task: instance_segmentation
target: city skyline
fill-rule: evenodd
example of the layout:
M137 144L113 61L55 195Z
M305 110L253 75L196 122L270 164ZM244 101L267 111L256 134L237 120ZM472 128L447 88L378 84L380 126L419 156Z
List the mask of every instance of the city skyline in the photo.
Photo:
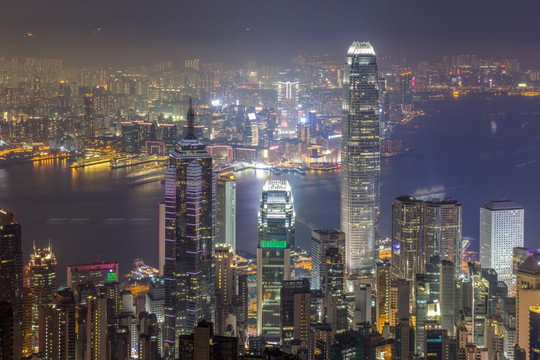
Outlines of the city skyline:
M533 14L539 10L538 3L521 1L519 6L506 7L501 0L494 1L490 8L461 0L452 5L457 9L465 9L456 17L442 9L440 4L428 2L413 2L397 4L389 0L369 4L373 16L365 16L360 24L354 17L363 9L361 4L344 0L332 4L308 2L304 0L285 6L285 1L269 4L262 3L238 4L235 8L218 3L167 3L165 7L142 1L130 2L120 1L113 4L99 2L92 6L64 1L45 5L35 1L27 6L11 0L4 4L0 20L1 28L0 45L14 56L50 56L51 52L60 53L71 63L96 63L107 54L108 61L114 64L120 59L130 63L136 54L150 61L159 54L165 58L206 58L215 62L214 52L225 53L224 62L237 62L242 59L262 61L269 56L275 61L278 53L286 53L289 59L298 54L320 52L321 47L338 59L341 50L354 40L370 40L378 45L379 54L400 57L415 57L419 53L428 53L430 57L441 57L448 53L469 53L477 51L485 57L504 50L506 56L522 53L523 61L538 65L537 41L530 30L530 24L534 23ZM282 20L287 26L275 27L274 18ZM264 57L256 54L265 48L270 51ZM305 10L310 8L311 16L303 17ZM494 27L490 25L503 22L505 27ZM513 41L513 34L519 34L519 42ZM184 17L181 22L174 21L178 16ZM85 57L78 55L85 49ZM146 49L142 53L133 49ZM144 30L138 23L145 23ZM100 11L106 5L108 11ZM474 16L480 12L486 16Z
M263 359L268 355L280 360L419 359L496 358L502 360L521 360L538 352L538 342L530 339L540 332L540 249L535 235L539 228L538 182L540 72L513 54L508 57L498 50L496 58L450 53L429 63L430 51L420 51L418 63L382 56L373 49L393 44L367 32L370 41L355 41L341 49L341 59L335 62L330 54L310 57L301 46L291 58L285 49L300 39L294 35L281 47L292 63L268 65L246 56L240 68L227 68L226 41L213 49L220 61L210 62L203 56L155 62L149 66L106 67L106 60L91 68L71 67L57 58L0 58L0 289L0 331L9 341L0 343L0 357L9 359L66 357L81 360L111 358L149 360L196 359ZM91 30L92 44L80 40L88 54L114 37L105 23ZM291 32L305 21L286 22L304 0L279 13L289 26L277 29L270 38ZM211 45L199 29L223 4L208 10L207 18L193 26L192 44ZM124 9L120 0L103 19L123 8L134 25L143 6L136 2ZM438 6L404 4L392 28L406 19L409 11ZM242 34L262 36L265 21L243 25ZM222 16L231 15L217 40L228 33L242 12L227 11ZM444 17L425 18L398 34L403 38L414 28ZM276 4L249 4L232 9L276 9ZM40 31L27 32L24 38L39 48ZM374 16L361 24L377 30L383 17ZM161 28L160 24L138 43L141 48ZM125 25L125 45L138 32ZM72 40L79 39L81 27L73 27ZM353 23L341 22L337 32L349 29ZM206 35L215 31L220 19L206 29ZM185 16L201 5L187 4ZM88 19L100 4L88 7ZM28 242L34 242L28 263ZM334 36L336 48L344 37ZM78 3L65 7L80 11ZM345 4L336 4L325 16ZM41 237L51 238L45 247ZM275 44L265 43L270 53Z

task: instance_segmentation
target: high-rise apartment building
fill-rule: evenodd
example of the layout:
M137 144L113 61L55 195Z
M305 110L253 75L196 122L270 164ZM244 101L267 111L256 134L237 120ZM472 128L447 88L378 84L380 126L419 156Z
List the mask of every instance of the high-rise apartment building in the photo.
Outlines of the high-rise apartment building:
M524 209L513 201L504 200L490 202L483 205L480 209L480 260L482 268L491 268L496 271L499 280L505 282L511 294L513 286L513 247L522 247L524 243Z
M295 218L293 195L290 184L285 180L268 180L264 186L260 206L258 218L257 276L257 334L270 343L279 343L281 339L281 289L283 281L289 280L290 274L290 250L294 248Z
M375 52L370 42L353 42L346 55L343 82L342 115L342 150L341 154L342 172L341 199L341 229L346 235L346 265L348 273L358 273L362 271L373 271L375 266L375 253L378 234L380 157L379 131L378 72Z
M188 126L186 136L178 142L175 149L170 155L170 168L167 174L174 172L174 176L167 176L165 187L167 196L169 189L174 189L175 197L165 196L166 217L165 252L164 274L165 280L165 319L164 340L170 354L179 354L175 349L175 341L179 335L189 335L201 320L213 321L213 298L214 288L212 271L215 215L215 178L213 172L211 155L206 151L205 146L195 135L194 126L195 114L190 100L190 107L188 113Z
M230 244L234 255L236 252L236 183L234 176L226 177L221 177L217 178L216 187L216 243L223 243Z
M0 208L0 301L7 302L2 305L2 321L6 321L7 329L11 329L14 341L8 346L13 352L14 359L20 359L22 351L21 335L21 329L23 317L23 265L21 245L21 225L15 219L12 213L5 209ZM6 317L10 314L14 317L10 320Z

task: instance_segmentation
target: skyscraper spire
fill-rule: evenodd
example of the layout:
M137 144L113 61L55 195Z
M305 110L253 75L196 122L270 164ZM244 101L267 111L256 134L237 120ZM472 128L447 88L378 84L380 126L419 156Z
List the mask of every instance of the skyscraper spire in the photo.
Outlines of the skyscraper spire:
M187 116L187 127L188 127L186 136L185 138L189 140L196 140L197 138L195 134L195 128L194 130L195 124L195 116L192 103L192 99L190 96L189 101L189 108Z

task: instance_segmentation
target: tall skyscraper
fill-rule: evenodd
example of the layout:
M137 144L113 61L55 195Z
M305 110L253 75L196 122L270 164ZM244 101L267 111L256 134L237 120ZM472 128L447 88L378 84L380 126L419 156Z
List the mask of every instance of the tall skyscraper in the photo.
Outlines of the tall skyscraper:
M379 261L376 266L376 319L378 332L381 334L385 323L389 322L390 316L390 303L391 281L391 264L387 261Z
M76 304L72 290L66 286L62 286L58 291L52 302L39 306L39 352L44 354L46 359L75 359L75 352L77 334L76 333Z
M223 243L230 244L234 255L236 252L236 183L234 176L217 178L216 189L216 243Z
M292 280L284 281L281 292L281 321L283 348L285 352L291 352L291 345L295 340L300 342L300 347L307 349L309 344L311 304L310 287L309 280L305 278L301 280Z
M342 150L341 154L342 170L341 199L341 230L345 232L346 238L346 265L348 274L357 273L366 270L372 272L375 266L375 253L378 234L380 155L379 132L378 75L375 51L369 42L353 42L349 48L346 56L343 83Z
M231 244L223 243L215 243L215 282L216 308L216 331L218 335L224 335L226 328L226 321L227 315L233 312L233 298L235 290L235 275L234 256Z
M257 334L270 343L279 343L281 339L281 289L283 281L289 280L290 274L290 250L294 248L295 218L293 195L290 184L285 180L268 180L264 186L260 206L258 218L257 278Z
M45 305L52 303L56 295L56 269L57 261L50 244L48 248L41 250L36 248L34 243L33 253L30 256L30 260L28 266L28 271L24 274L28 274L29 285L32 291L33 298L32 305L32 331L34 340L37 341L40 335L39 326L39 318L40 308Z
M95 136L94 111L94 93L87 93L84 98L84 115L82 121L82 135L85 137L90 138Z
M330 247L338 247L344 262L345 238L345 234L341 231L337 229L332 229L328 230L313 230L311 236L311 256L312 260L311 269L311 288L315 290L323 290L321 286L322 266L323 268L327 250Z
M440 310L440 321L443 329L447 330L449 335L454 336L455 318L455 309L454 305L455 293L455 267L453 262L446 260L442 260L440 264L439 296Z
M181 335L189 335L201 320L213 321L213 298L214 288L212 274L213 246L215 231L214 221L215 201L215 178L213 172L211 155L206 151L205 146L195 135L194 112L191 102L188 114L188 126L186 136L178 142L175 149L170 156L170 168L167 174L175 173L175 177L167 176L165 186L166 196L171 188L175 189L175 197L165 196L166 220L164 277L166 294L165 303L165 318L164 341L171 355L179 356L174 342Z
M511 294L513 286L513 247L522 247L524 243L524 209L513 201L504 200L490 202L483 205L480 209L480 260L482 268L491 268L496 271L499 280L505 282Z
M422 251L423 265L425 268L426 263L429 262L432 256L438 255L441 260L448 260L456 263L456 271L460 268L461 264L462 220L462 205L457 201L451 198L447 198L441 201L437 199L424 202L423 207Z
M412 285L417 274L421 273L422 266L421 262L421 234L422 224L421 220L422 208L422 201L418 200L411 196L403 195L394 200L392 204L392 270L395 277L407 280Z
M0 301L4 301L8 304L2 304L2 321L7 321L8 327L13 333L14 342L9 345L14 352L14 359L20 359L22 350L21 334L21 330L23 315L23 265L21 245L21 228L20 224L16 222L12 213L0 207ZM7 317L10 313L13 317L11 323Z

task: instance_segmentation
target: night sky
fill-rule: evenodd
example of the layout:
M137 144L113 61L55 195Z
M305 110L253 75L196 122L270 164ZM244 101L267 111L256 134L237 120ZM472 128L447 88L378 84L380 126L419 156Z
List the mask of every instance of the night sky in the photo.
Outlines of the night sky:
M197 57L207 61L221 61L228 65L243 64L248 60L263 63L284 63L299 53L312 54L327 53L339 60L353 40L370 40L379 55L402 56L414 60L426 59L440 61L440 56L464 53L475 53L484 57L501 58L517 58L532 65L540 64L540 37L536 26L540 9L540 2L535 0L461 0L451 1L429 0L238 0L220 1L198 0L188 2L177 0L95 0L91 1L71 0L0 0L0 56L26 56L62 58L72 65L110 65L150 63L161 60Z

